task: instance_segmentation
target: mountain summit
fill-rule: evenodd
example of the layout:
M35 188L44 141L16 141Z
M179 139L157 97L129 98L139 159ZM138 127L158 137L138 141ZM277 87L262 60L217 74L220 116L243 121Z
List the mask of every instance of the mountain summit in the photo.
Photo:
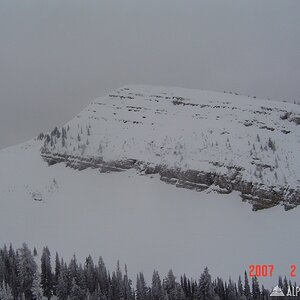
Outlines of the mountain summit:
M299 158L300 142L300 105L256 99L256 97L242 96L228 92L221 93L186 89L146 86L126 86L95 100L83 111L64 126L47 133L43 133L38 136L44 143L41 149L41 155L48 164L63 163L70 167L81 170L89 167L99 168L100 172L122 171L133 168L142 174L159 174L162 181L181 187L201 191L209 189L222 193L240 192L243 199L252 203L254 210L272 207L281 204L288 210L300 204L300 162Z

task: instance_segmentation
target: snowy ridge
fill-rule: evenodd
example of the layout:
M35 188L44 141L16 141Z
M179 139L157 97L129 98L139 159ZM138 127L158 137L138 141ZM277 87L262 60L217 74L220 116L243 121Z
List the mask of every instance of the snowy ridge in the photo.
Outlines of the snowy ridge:
M255 210L283 204L286 210L292 208L300 203L300 160L298 155L300 148L300 135L299 131L300 117L300 109L298 105L263 100L231 94L175 88L143 86L126 86L95 100L85 109L62 128L39 136L45 141L41 151L43 158L50 164L64 162L69 166L79 169L84 169L88 167L98 168L103 172L134 168L143 173L158 173L164 181L183 187L201 191L210 187L222 193L229 193L233 190L240 191L244 199L252 203Z

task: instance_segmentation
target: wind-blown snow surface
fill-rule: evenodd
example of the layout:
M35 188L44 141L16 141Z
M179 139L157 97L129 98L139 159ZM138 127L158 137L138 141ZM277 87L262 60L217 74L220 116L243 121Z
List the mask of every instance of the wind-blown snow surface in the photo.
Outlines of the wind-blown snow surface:
M48 245L52 251L56 250L67 259L75 252L80 261L90 253L95 259L101 254L110 269L116 265L117 258L123 264L127 263L132 279L137 271L144 271L148 281L154 268L159 270L161 275L165 275L169 268L173 268L175 274L185 273L196 278L202 271L205 265L209 267L213 276L231 276L236 279L251 264L275 264L274 276L280 274L289 275L289 265L299 264L300 242L299 207L287 212L278 207L253 213L247 204L243 203L237 194L223 195L179 189L161 182L158 177L143 176L136 174L134 170L118 173L101 174L98 170L87 169L82 171L66 168L64 164L59 164L49 167L41 158L39 154L41 142L31 141L24 144L5 149L0 152L0 242L20 246L24 240L32 247ZM276 284L277 278L267 280L269 286Z

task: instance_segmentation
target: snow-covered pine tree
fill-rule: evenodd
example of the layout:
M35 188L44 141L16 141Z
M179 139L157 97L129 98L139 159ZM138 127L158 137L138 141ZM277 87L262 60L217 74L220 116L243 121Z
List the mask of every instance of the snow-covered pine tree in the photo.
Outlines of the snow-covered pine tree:
M12 246L12 244L11 243L9 249L8 254L8 258L10 267L10 271L8 275L8 281L9 285L11 288L14 298L16 298L18 297L19 289L20 284L19 283L17 262L18 260L16 253Z
M152 278L151 296L151 299L154 300L163 300L164 298L164 293L160 277L158 271L154 270Z
M258 281L256 276L255 276L253 277L252 278L252 296L254 300L259 299L260 299L260 289Z
M125 298L124 297L124 287L122 271L121 270L119 260L117 262L117 266L115 274L116 278L117 287L118 295L120 298L121 299Z
M58 253L56 251L55 262L55 267L53 279L53 292L55 296L56 294L56 287L58 283L58 279L60 274L61 267L60 260Z
M100 289L102 294L107 295L108 295L109 283L107 270L104 262L102 257L100 256L98 263L97 271L97 275Z
M145 281L144 276L142 272L141 272L137 275L136 290L136 300L147 300L149 299L149 295L148 288Z
M88 290L90 294L93 294L96 289L96 285L97 285L96 281L96 277L93 260L91 256L89 255L86 259L84 267L84 274Z
M69 264L68 269L68 273L70 281L71 284L73 279L73 278L77 278L78 269L77 260L75 255L74 254Z
M110 297L114 299L123 299L124 297L124 290L123 286L122 273L120 269L119 262L118 260L117 265L117 269L112 275L110 287Z
M280 275L278 281L278 285L282 290L283 286L283 281L281 276Z
M250 300L251 298L251 293L248 277L246 270L244 276L244 294L247 300Z
M224 284L223 280L222 279L218 277L217 280L215 290L217 294L218 294L221 299L225 299L226 295Z
M243 286L241 278L241 276L239 276L238 281L238 296L241 297L244 293Z
M178 300L186 300L186 297L183 289L180 284L176 284L175 293L175 298L173 299Z
M62 269L60 272L56 288L56 294L59 300L67 300L69 295L70 289L68 279L67 269Z
M227 288L227 295L228 299L235 300L237 300L238 299L236 289L234 284L231 279L230 277L229 280Z
M132 283L131 279L129 279L128 275L127 266L125 263L125 274L123 278L124 294L124 300L133 300L135 299L134 294L131 287Z
M284 294L286 295L288 292L289 286L288 281L286 276L285 275L283 282L283 288L282 289Z
M170 299L175 299L176 289L176 279L174 275L172 270L170 269L168 273L166 278L164 279L163 284L164 289Z
M41 283L43 291L43 295L49 300L50 300L53 294L53 279L51 263L51 256L48 247L44 247L43 250L41 258Z
M80 287L77 284L75 278L73 278L72 283L70 295L70 300L85 300L86 298L86 294L84 290Z
M213 288L212 282L211 280L211 276L207 267L206 267L201 275L199 282L197 293L197 299L202 300L210 300L214 299L215 294Z
M82 290L86 291L87 289L87 282L85 277L84 270L81 264L79 264L77 271L76 283Z
M38 271L36 271L33 278L32 288L31 289L33 298L31 299L36 300L42 300L43 296L43 292L41 284L41 277Z
M19 249L18 264L18 274L20 282L20 289L21 293L24 293L25 299L32 299L32 293L31 291L34 275L36 271L37 267L32 254L28 247L26 243L23 243L23 245L21 249Z
M261 294L261 298L262 300L269 299L270 291L266 289L265 289L264 285L262 285Z
M3 280L2 285L2 287L0 284L0 299L3 300L12 300L14 299L12 293L11 289Z
M0 255L0 283L4 281L5 275L5 266L4 257L3 259L2 255Z

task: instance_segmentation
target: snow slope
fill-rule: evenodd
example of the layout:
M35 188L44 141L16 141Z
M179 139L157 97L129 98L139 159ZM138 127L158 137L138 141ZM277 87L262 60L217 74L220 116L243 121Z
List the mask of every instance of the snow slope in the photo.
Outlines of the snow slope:
M64 161L72 165L74 160L83 159L96 161L95 167L99 167L102 163L131 160L131 166L143 171L163 165L163 172L158 172L163 177L165 172L170 179L181 180L180 184L202 190L213 184L219 186L222 192L239 191L258 207L263 208L284 203L286 209L292 208L300 203L300 160L298 155L300 148L300 105L263 100L231 94L175 88L143 86L126 86L94 101L84 110L64 126L65 133L60 129L48 136L42 150L46 160L52 163ZM190 176L186 171L198 171Z
M275 264L274 280L269 278L266 282L269 287L276 284L278 274L289 275L289 265L299 263L300 244L298 237L300 233L299 218L299 207L287 212L278 207L252 213L247 204L241 202L237 193L222 195L207 190L201 193L191 190L179 189L161 182L158 175L148 175L142 176L134 169L119 173L100 173L96 168L77 171L60 164L49 166L40 157L39 152L42 142L35 140L0 151L0 243L12 243L18 247L25 240L31 247L36 246L40 249L47 244L52 251L57 251L66 258L70 258L75 252L80 261L90 253L96 258L102 254L109 268L114 268L118 259L129 267L130 277L135 278L136 271L144 271L148 282L155 267L163 276L171 266L176 274L184 273L197 278L207 264L214 276L231 276L235 279L251 264ZM290 279L299 281L299 277Z
M240 193L246 194L244 190L235 191L239 184L251 185L250 192L263 194L263 190L286 192L287 197L281 201L285 204L291 194L299 190L299 106L223 93L143 86L127 86L94 101L82 112L64 126L26 143L5 149L0 151L0 242L20 246L25 240L31 247L47 245L68 259L75 253L81 261L90 253L96 258L101 254L111 270L118 260L128 264L131 277L135 277L136 272L143 271L149 280L155 267L164 276L170 267L178 274L197 277L207 265L214 276L237 278L251 264L275 264L274 281L278 274L289 275L289 265L298 263L300 248L298 237L300 232L298 207L286 212L279 206L256 212L249 210L250 205L240 200ZM169 182L188 189L180 189L168 184L164 184L161 180ZM275 285L272 278L265 280L268 286ZM296 193L295 203L289 203L294 207L299 203ZM282 203L277 201L269 207Z

